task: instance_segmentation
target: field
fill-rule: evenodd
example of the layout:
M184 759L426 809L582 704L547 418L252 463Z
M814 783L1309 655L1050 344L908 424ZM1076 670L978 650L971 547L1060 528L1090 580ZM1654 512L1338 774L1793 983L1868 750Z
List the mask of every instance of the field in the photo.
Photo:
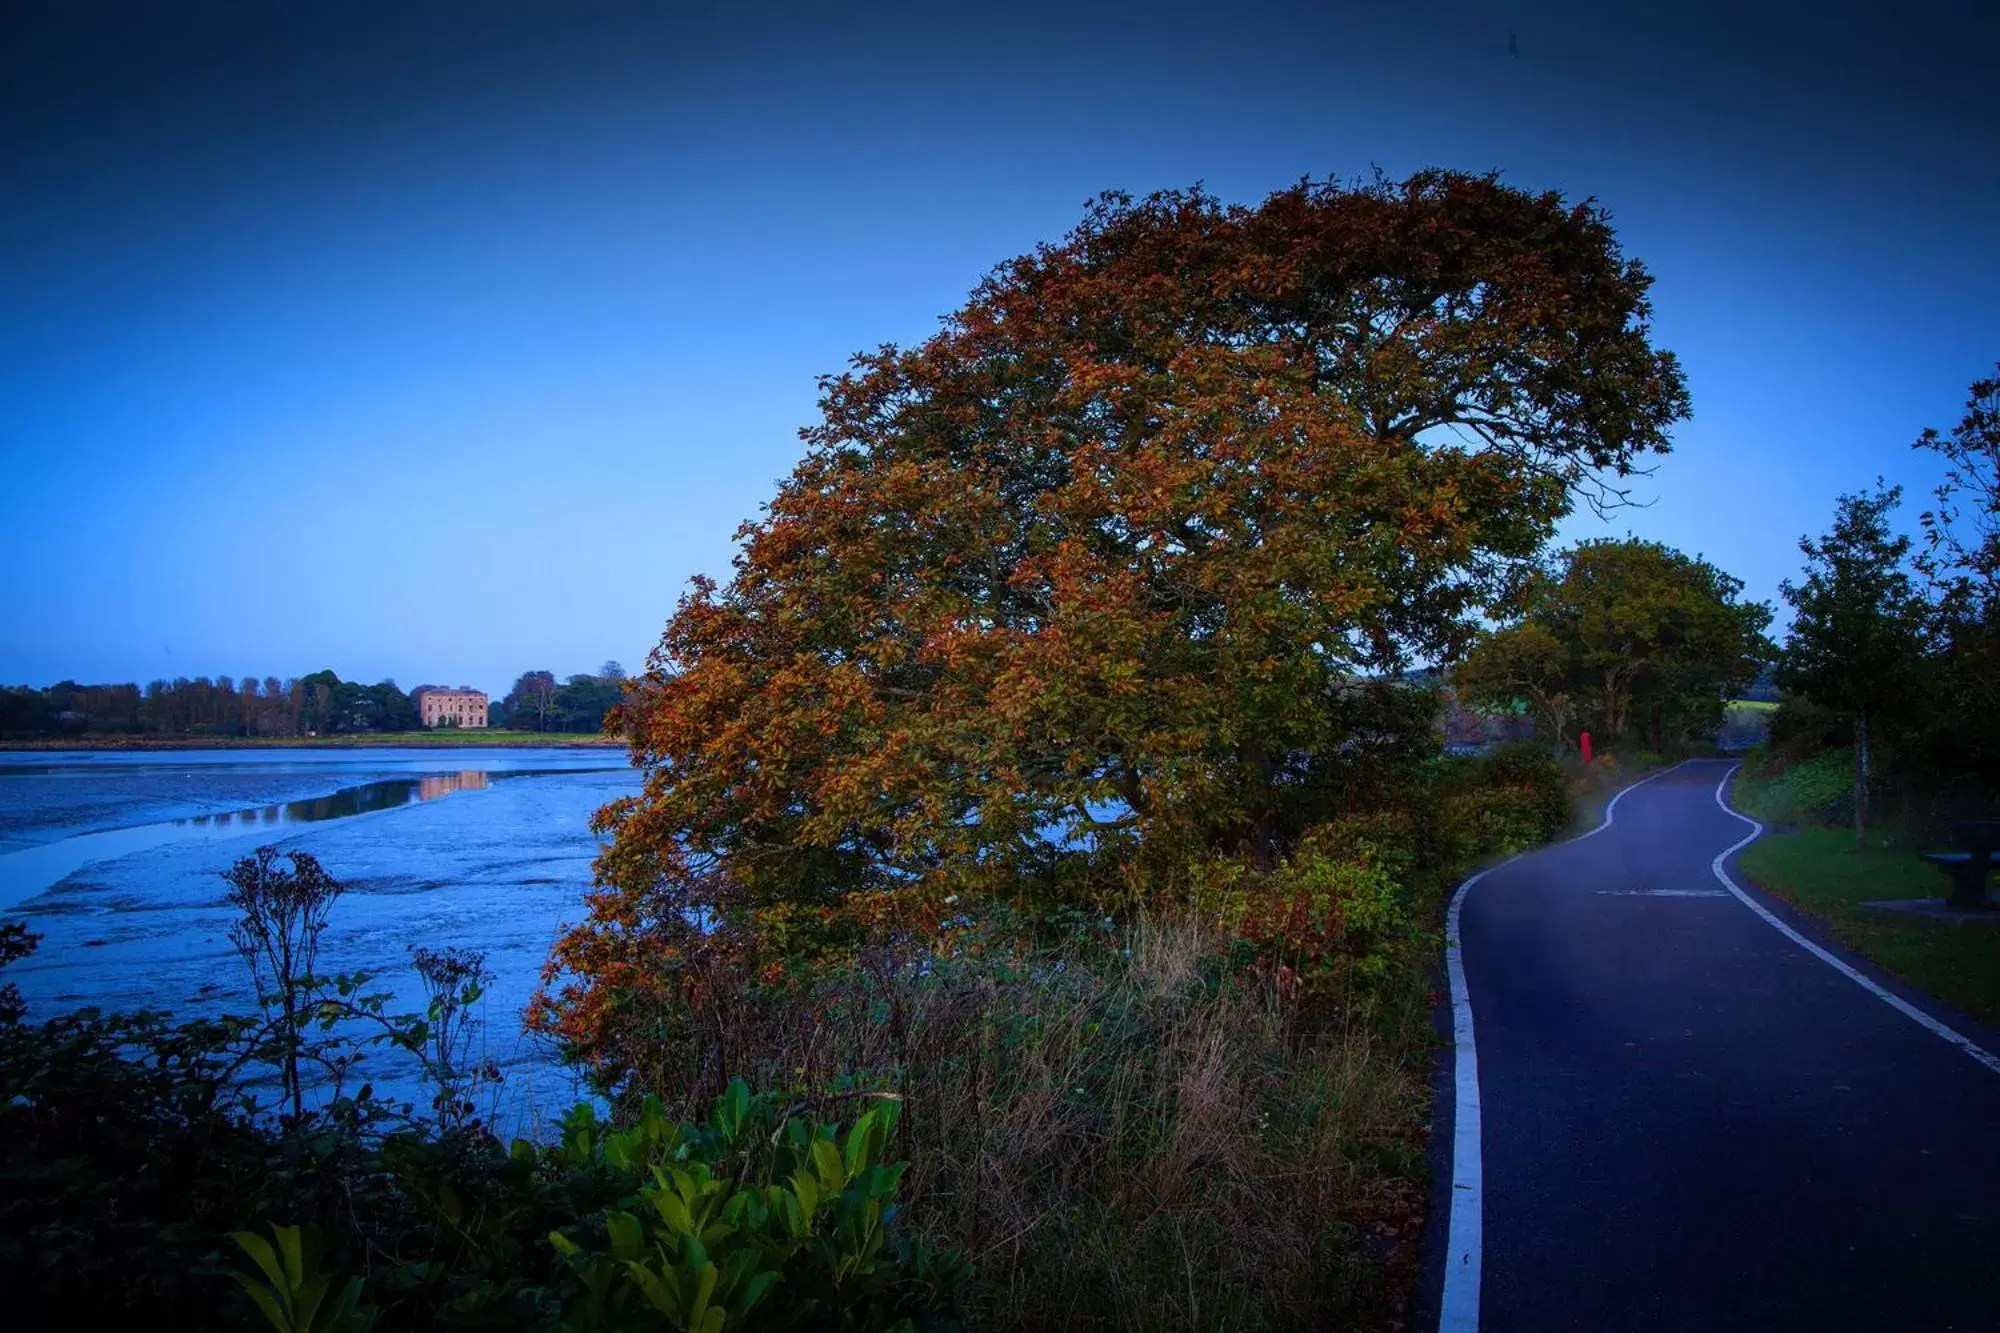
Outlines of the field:
M362 748L385 747L432 748L497 747L623 747L624 738L594 733L566 733L507 730L442 728L434 730L391 733L360 733L318 737L311 736L263 737L132 735L82 735L58 738L0 739L0 750L116 750L270 748Z
M1851 830L1810 828L1763 837L1741 853L1740 867L1760 887L1823 921L1833 938L1915 986L1985 1022L2000 1024L2000 922L1963 924L1901 917L1872 911L1860 905L1871 900L1941 897L1946 886L1942 876L1919 859L1915 849L1876 847L1858 853Z
M1764 701L1739 699L1728 701L1722 727L1717 737L1717 745L1726 752L1745 750L1765 740L1776 704Z

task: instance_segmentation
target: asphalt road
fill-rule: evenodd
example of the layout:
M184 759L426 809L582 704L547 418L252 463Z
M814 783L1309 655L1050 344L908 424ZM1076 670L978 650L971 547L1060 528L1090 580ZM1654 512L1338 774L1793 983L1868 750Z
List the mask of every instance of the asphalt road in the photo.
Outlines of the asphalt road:
M2000 1333L2000 1075L1793 941L1723 887L1710 863L1751 830L1714 799L1728 763L1691 762L1628 792L1601 833L1508 863L1464 892L1460 914L1461 964L1477 1037L1473 1113L1479 1127L1474 1197L1473 1262L1476 1327L1491 1333L1554 1330L1979 1330ZM1445 1326L1464 1328L1467 1302L1446 1277ZM1943 1021L1992 1052L1993 1036L1946 1014Z

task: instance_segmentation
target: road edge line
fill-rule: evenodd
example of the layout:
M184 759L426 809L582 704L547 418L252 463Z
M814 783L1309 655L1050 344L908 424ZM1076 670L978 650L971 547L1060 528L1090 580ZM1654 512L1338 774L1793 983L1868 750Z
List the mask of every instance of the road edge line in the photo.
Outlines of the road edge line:
M1520 852L1465 879L1455 891L1446 914L1446 968L1452 1007L1454 1058L1454 1106L1449 1217L1438 1326L1440 1333L1478 1333L1483 1255L1483 1176L1481 1110L1474 1020L1463 962L1460 927L1462 906L1470 890L1488 876L1526 855L1583 841L1612 826L1617 805L1626 794L1684 765L1686 760L1643 777L1617 792L1607 804L1600 825L1561 842Z
M1740 762L1726 771L1714 791L1715 801L1724 812L1752 826L1752 832L1716 856L1711 865L1714 875L1735 897L1777 931L1893 1009L1906 1016L1995 1073L2000 1075L2000 1057L1982 1048L1966 1036L1887 989L1809 939L1754 899L1729 874L1725 865L1727 859L1749 845L1766 831L1761 822L1731 807L1723 795L1730 778L1741 768Z

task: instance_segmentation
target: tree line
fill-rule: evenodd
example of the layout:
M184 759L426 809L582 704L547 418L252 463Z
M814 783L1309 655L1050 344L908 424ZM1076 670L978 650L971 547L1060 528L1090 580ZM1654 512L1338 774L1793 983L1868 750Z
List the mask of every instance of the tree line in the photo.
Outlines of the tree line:
M0 736L28 739L77 736L293 737L412 731L420 727L417 697L432 684L404 690L391 678L372 684L344 680L327 668L300 677L204 675L136 683L88 684L66 681L43 687L0 687ZM560 684L548 670L523 673L509 694L489 705L489 726L551 732L597 732L623 695L625 672L616 661L607 661L594 674L573 674Z

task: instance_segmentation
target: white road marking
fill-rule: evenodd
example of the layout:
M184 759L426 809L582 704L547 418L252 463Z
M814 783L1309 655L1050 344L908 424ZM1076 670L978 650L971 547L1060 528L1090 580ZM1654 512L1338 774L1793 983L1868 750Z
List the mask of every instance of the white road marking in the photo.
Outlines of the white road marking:
M1731 893L1777 931L1885 1003L1996 1073L2000 1073L2000 1058L1975 1044L1971 1039L1889 991L1799 933L1747 894L1728 873L1724 865L1728 858L1757 839L1765 830L1760 822L1733 809L1723 797L1727 782L1740 765L1732 765L1715 788L1714 797L1718 806L1733 817L1751 825L1752 832L1714 858L1711 868L1717 879Z
M1447 1250L1439 1319L1440 1333L1478 1333L1483 1245L1483 1179L1480 1099L1474 1019L1463 965L1460 926L1462 905L1471 887L1525 853L1520 853L1463 881L1454 894L1447 912L1446 959L1453 1014L1455 1108ZM1567 842L1583 841L1612 826L1617 803L1629 792L1669 772L1670 767L1623 788L1607 805L1601 824Z

